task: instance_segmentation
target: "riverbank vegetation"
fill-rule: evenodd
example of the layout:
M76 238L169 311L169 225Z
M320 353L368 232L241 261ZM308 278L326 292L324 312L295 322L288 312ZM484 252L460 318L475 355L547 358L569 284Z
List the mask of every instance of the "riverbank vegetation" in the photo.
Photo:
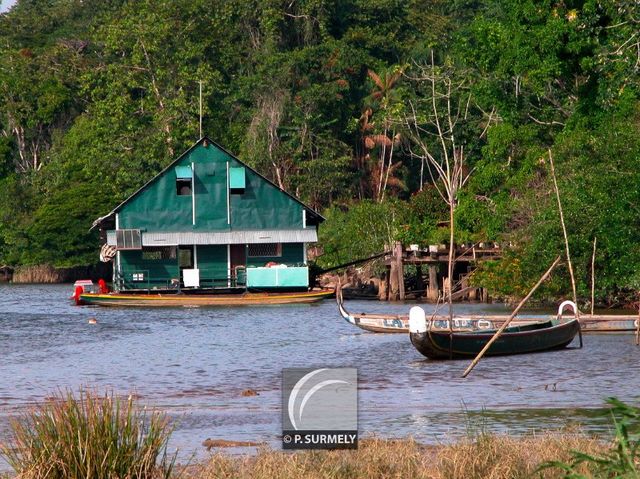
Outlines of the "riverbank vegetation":
M485 265L474 277L475 283L501 295L520 295L564 247L548 166L548 149L554 154L580 295L589 297L592 242L597 236L596 295L598 302L611 304L631 298L640 287L640 233L637 227L640 201L640 74L638 33L640 6L632 1L509 1L375 0L224 1L213 4L200 0L20 0L9 13L0 15L0 265L51 265L59 268L95 263L98 241L90 223L130 195L198 138L198 90L201 81L204 94L203 132L328 217L321 233L321 266L330 266L381 251L392 239L424 245L448 242L449 208L440 193L446 190L436 166L463 159L460 188L456 188L454 215L457 242L497 242L510 250L501 261ZM553 295L569 292L568 275L561 270L540 294Z
M156 479L172 477L173 461L167 454L167 442L171 434L171 428L166 417L159 413L147 413L145 409L135 408L133 398L123 399L111 393L102 395L88 389L81 389L77 394L70 391L59 392L22 417L11 421L11 435L7 443L0 443L0 453L21 479L73 479L104 478Z
M217 479L238 478L272 479L297 477L302 479L380 477L390 478L511 479L534 477L553 478L576 477L637 477L640 471L640 409L613 399L608 400L613 426L614 439L590 437L575 430L562 430L518 436L499 435L476 430L465 440L433 446L423 445L411 439L398 440L374 438L361 439L358 450L283 452L261 447L256 454L240 456L217 453L197 464L175 466L175 457L166 454L172 428L166 415L139 407L132 396L124 400L111 393L101 394L82 388L79 393L59 392L24 415L12 420L9 437L0 444L0 454L22 479L57 478L117 477L134 479L179 478Z

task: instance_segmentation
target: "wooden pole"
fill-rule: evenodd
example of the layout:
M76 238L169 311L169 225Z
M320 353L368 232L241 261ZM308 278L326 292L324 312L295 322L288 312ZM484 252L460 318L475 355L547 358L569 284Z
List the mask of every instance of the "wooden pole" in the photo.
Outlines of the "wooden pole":
M636 337L635 339L636 345L640 345L640 302L638 305L638 317L636 321L637 322L636 327Z
M202 137L202 87L202 81L199 81L199 133L201 139Z
M577 305L577 293L575 279L570 255L568 237L566 229L560 195L555 173L555 169L550 148L548 151L553 182L558 205L561 224L564 237L567 261L572 286L573 300L574 304L576 304L575 313L576 319L579 319L579 313Z
M561 260L561 256L558 256L549 268L533 287L530 291L514 310L508 319L503 324L478 354L462 375L464 379L477 364L489 348L508 326L526 302L536 290L549 276L553 270Z
M448 261L448 267L447 280L448 288L444 288L446 293L448 290L448 301L449 321L448 319L449 327L449 359L453 359L453 310L452 299L454 260L454 219L455 197L451 192L449 196L450 228L450 237Z
M437 302L439 298L439 285L437 271L437 265L433 264L428 265L429 278L429 282L427 292L427 297L429 301L433 302Z
M591 316L595 315L594 314L595 288L595 263L596 249L597 237L594 237L593 248L592 260L591 265Z
M403 256L403 250L401 242L395 242L392 248L392 254L390 262L389 281L389 301L405 300Z
M404 268L403 246L401 242L396 242L395 246L396 250L398 282L398 293L400 302L405 300Z
M398 279L399 275L397 271L398 267L397 251L394 245L392 252L393 251L389 268L389 301L397 301L399 298L399 290Z

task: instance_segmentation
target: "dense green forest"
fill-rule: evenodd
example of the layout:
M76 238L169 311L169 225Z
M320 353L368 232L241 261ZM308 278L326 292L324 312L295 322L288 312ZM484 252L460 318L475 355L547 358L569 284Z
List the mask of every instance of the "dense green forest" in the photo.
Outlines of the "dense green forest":
M554 158L580 293L589 291L592 242L597 237L596 273L598 298L611 302L640 288L640 6L636 1L430 0L55 0L21 0L0 19L0 264L69 266L96 262L98 242L90 223L120 202L199 138L199 82L204 90L204 133L326 216L320 239L325 253L318 261L325 266L377 252L394 239L423 245L448 242L449 198L453 198L457 242L493 241L511 247L502 261L484 265L473 280L505 295L520 295L565 247L549 167L549 154ZM547 294L559 294L570 289L565 269L547 287Z

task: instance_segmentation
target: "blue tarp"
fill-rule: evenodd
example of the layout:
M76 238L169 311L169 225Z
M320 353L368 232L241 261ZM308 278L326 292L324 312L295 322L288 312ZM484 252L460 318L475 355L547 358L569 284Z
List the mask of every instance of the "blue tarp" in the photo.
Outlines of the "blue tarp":
M178 179L192 179L193 177L193 172L191 166L177 166L175 167L176 177Z

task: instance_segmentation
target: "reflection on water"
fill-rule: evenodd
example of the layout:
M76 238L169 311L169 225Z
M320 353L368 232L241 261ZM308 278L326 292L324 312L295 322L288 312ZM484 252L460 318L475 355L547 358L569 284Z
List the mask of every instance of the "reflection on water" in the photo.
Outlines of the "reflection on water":
M77 388L82 384L137 394L142 402L167 410L179 423L172 442L188 457L195 451L202 452L201 442L208 437L277 444L280 427L280 391L282 367L345 366L358 367L360 376L360 432L385 436L412 436L427 442L451 440L467 434L470 427L502 432L553 429L572 422L600 432L609 430L608 418L597 415L605 397L616 396L628 402L640 399L640 348L634 346L632 335L584 336L585 348L531 355L484 359L466 380L459 377L468 362L454 361L432 362L417 354L405 335L368 334L342 321L332 300L320 304L277 307L140 309L80 308L67 303L70 285L2 286L0 293L0 441L6 436L7 418L59 388ZM346 306L353 311L406 311L409 306L353 301ZM461 312L506 312L502 306L460 305ZM249 387L258 391L259 396L243 397L240 393ZM98 324L87 324L95 316Z

